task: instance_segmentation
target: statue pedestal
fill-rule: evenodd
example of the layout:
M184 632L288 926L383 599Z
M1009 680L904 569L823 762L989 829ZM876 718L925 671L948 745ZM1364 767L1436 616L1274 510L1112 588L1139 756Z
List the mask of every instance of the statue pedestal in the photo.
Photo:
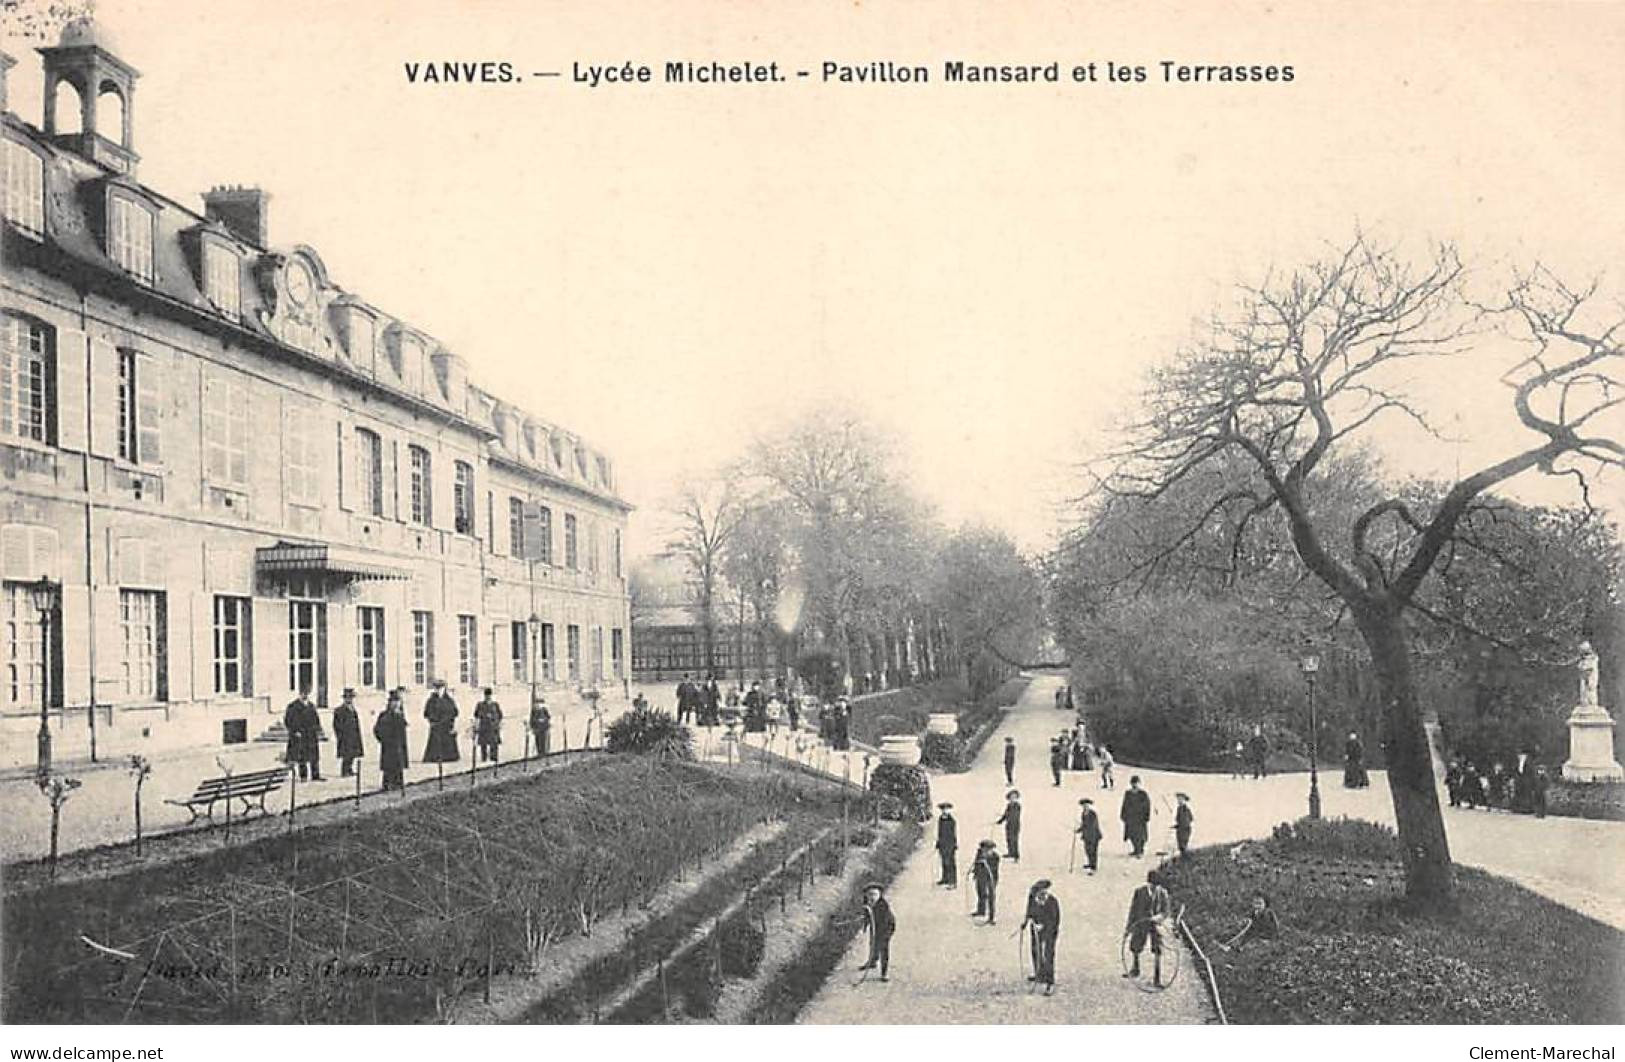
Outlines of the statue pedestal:
M1614 757L1614 722L1606 710L1598 704L1578 706L1567 719L1570 735L1570 756L1562 768L1562 776L1566 781L1585 782L1618 781L1625 777L1625 771Z

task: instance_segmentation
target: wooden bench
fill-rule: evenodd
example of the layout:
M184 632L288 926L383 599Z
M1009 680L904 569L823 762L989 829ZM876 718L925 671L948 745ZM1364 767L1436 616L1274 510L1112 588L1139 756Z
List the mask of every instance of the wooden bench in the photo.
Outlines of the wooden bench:
M261 814L268 814L265 803L267 797L281 787L287 777L288 769L285 765L269 769L206 779L198 784L193 794L185 800L166 800L165 803L187 808L191 816L188 826L204 815L212 819L212 809L217 802L226 802L228 814L230 800L241 800L245 816L256 803Z

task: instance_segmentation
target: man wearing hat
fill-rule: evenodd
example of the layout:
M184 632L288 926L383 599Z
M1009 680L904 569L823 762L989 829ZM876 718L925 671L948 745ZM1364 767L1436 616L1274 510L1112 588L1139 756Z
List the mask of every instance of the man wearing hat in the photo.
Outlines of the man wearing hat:
M447 690L445 680L436 680L431 694L425 706L424 715L430 726L429 735L422 762L429 763L441 763L454 762L460 759L454 725L459 711L454 700Z
M1030 889L1026 912L1021 928L1032 927L1031 946L1035 973L1029 980L1046 985L1046 995L1053 992L1055 977L1055 959L1060 923L1060 909L1058 901L1049 891L1052 884L1049 879L1038 879Z
M1003 759L1004 769L1008 786L1013 784L1013 773L1016 761L1016 747L1014 737L1007 736L1004 740L1004 748Z
M1098 853L1103 834L1097 813L1090 798L1080 799L1081 812L1078 833L1082 839L1085 848L1087 871L1092 874L1098 870Z
M1194 820L1194 816L1190 806L1188 794L1181 792L1176 793L1177 807L1175 813L1175 832L1178 849L1181 856L1186 853L1191 835Z
M1007 803L1004 812L995 824L1001 824L1005 826L1006 858L1018 863L1020 856L1020 837L1022 809L1019 791L1012 789L1006 793Z
M547 756L550 751L550 739L551 717L544 694L537 692L533 700L528 721L532 736L536 756Z
M348 777L353 775L355 762L363 755L362 738L358 714L355 704L355 690L347 686L342 692L341 704L333 710L333 728L337 748L336 753L340 761L341 776Z
M287 734L286 762L294 765L300 780L320 781L319 744L321 733L320 719L312 698L309 683L303 683L295 699L285 709L284 724Z
M1055 786L1060 786L1062 782L1061 774L1067 763L1067 751L1060 738L1051 740L1050 747L1050 766Z
M896 926L895 919L883 894L883 887L877 882L870 882L864 888L864 915L870 943L869 959L859 969L865 971L879 967L879 981L888 981L889 945Z
M1120 814L1124 830L1124 839L1132 846L1132 855L1137 858L1142 857L1148 834L1148 825L1152 810L1149 794L1140 787L1140 779L1137 774L1130 778L1130 789L1124 793Z
M939 803L940 812L937 826L936 847L941 863L941 878L937 884L953 888L957 888L957 824L952 815L952 803Z
M492 688L486 687L483 691L483 697L474 710L476 740L479 759L483 762L494 762L498 756L503 715L500 705L494 700Z
M1000 860L995 842L983 839L979 844L973 863L972 873L977 895L977 907L972 917L986 915L988 926L996 923L996 897Z
M1166 921L1172 916L1171 896L1162 885L1158 871L1154 869L1147 873L1146 882L1137 888L1132 898L1125 932L1129 937L1129 947L1133 957L1131 970L1125 972L1124 977L1140 977L1140 956L1149 939L1153 956L1155 986L1162 987L1161 961Z

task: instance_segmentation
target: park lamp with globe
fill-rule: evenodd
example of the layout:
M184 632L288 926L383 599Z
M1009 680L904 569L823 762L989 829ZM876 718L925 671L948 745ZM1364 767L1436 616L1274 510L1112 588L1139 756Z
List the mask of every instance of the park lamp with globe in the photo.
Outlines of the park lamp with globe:
M1310 751L1311 755L1310 789L1308 799L1309 818L1321 819L1321 800L1318 782L1318 721L1316 703L1316 679L1320 666L1320 657L1310 650L1300 658L1300 669L1305 676L1308 688L1308 697L1311 731Z
M38 581L29 585L32 605L38 614L41 631L40 654L41 679L40 684L40 723L38 735L37 770L41 773L49 772L52 762L52 739L49 728L48 715L50 688L50 619L56 603L57 585L47 576L42 576Z

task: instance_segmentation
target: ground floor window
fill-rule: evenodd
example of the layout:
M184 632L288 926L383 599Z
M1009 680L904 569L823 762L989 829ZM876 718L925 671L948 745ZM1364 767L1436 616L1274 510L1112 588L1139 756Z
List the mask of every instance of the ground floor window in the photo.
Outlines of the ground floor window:
M513 621L511 625L511 652L513 680L522 683L528 681L529 668L528 663L530 636L528 626L524 621Z
M616 628L611 631L611 651L612 673L615 678L619 679L624 677L624 663L625 659L624 634L622 629Z
M305 690L312 692L321 704L325 699L325 645L326 631L324 603L308 601L290 601L289 609L289 689L295 693Z
M379 607L361 606L357 610L359 685L365 688L381 690L385 688L385 623L384 610Z
M591 676L594 683L600 683L604 676L604 646L603 629L599 627L593 627L591 633Z
M581 631L579 626L569 625L567 629L567 677L569 681L579 681L581 677Z
M161 701L166 698L164 679L166 648L165 598L163 592L143 590L121 590L119 594L122 649L121 672L122 695L128 699Z
M551 681L556 678L556 665L555 632L553 624L545 623L541 625L541 633L539 641L539 655L538 666L543 680Z
M473 686L478 684L478 634L476 617L469 615L458 615L459 682L464 685Z
M7 581L0 608L3 612L4 663L3 682L0 686L0 706L9 711L38 711L42 703L52 706L60 705L60 683L52 680L59 671L58 655L54 650L60 639L60 608L54 607L49 610L44 620L34 604L31 584Z
M426 611L413 611L412 616L412 675L413 685L426 686L432 681L434 670L433 629L433 613Z
M248 598L221 595L214 597L213 628L213 657L214 691L217 695L249 696L252 692L252 671L249 661L251 638L251 603Z

